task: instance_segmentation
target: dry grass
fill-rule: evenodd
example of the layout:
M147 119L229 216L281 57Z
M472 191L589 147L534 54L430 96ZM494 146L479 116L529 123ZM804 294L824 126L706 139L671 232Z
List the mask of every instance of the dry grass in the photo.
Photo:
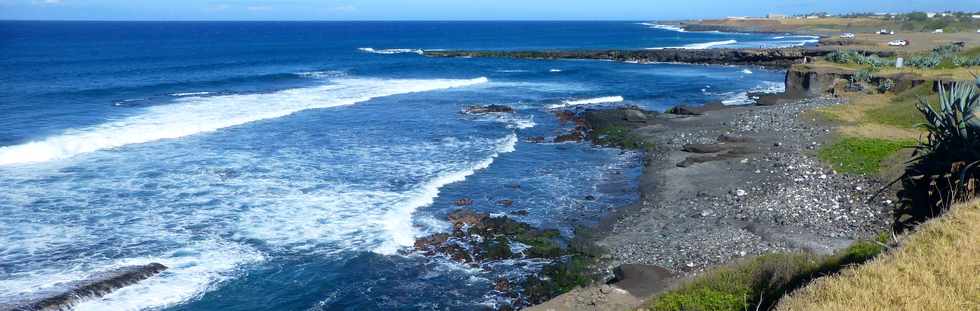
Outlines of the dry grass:
M826 118L842 123L838 128L838 133L845 136L851 136L895 140L914 140L922 137L924 132L920 129L914 128L915 124L924 121L914 107L914 103L896 100L896 94L854 94L849 96L848 104L834 106L818 109Z
M980 202L972 202L954 207L945 215L920 226L918 231L902 239L901 246L867 264L847 269L838 275L821 278L783 299L776 309L785 311L806 310L906 310L912 311L927 310L980 310Z

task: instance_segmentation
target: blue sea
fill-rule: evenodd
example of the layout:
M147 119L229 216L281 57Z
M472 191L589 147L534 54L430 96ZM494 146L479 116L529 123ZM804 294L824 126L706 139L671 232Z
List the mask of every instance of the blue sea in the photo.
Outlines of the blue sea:
M581 143L529 143L529 137L544 136L547 142L575 126L557 121L556 110L635 105L657 111L680 103L697 104L720 99L729 105L751 103L746 91L781 91L784 73L751 67L616 63L599 61L432 58L419 55L419 49L552 49L766 47L803 45L814 38L787 35L691 32L640 22L6 22L0 25L0 304L31 298L112 268L158 262L170 268L158 276L75 306L77 310L460 310L491 308L507 302L493 289L496 278L521 279L543 263L508 260L474 267L411 253L414 238L451 229L444 219L459 198L471 198L475 209L572 234L575 226L594 224L604 213L637 199L634 190L642 155ZM505 104L517 110L512 114L467 115L460 112L469 105ZM494 204L503 199L514 200L513 207Z

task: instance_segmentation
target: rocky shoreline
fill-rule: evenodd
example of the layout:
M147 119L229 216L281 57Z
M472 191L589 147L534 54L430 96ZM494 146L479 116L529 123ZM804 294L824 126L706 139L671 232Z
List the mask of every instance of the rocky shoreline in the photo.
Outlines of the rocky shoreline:
M630 140L639 140L646 149L644 172L640 180L640 202L617 210L601 222L594 242L607 251L606 270L631 265L635 274L664 269L678 275L669 277L662 273L645 282L660 285L660 290L712 266L755 255L779 251L805 251L828 254L847 246L855 240L870 238L890 227L891 202L874 193L883 185L873 178L838 174L815 159L815 150L830 138L831 127L805 115L811 109L845 103L845 99L819 97L798 99L780 105L728 107L685 115L638 111L649 117L641 122L625 117L638 112L632 108L590 111L582 116L594 134L612 126L628 128ZM578 289L532 309L537 310L615 310L630 304L634 307L655 292L618 283L606 290L609 285Z
M770 49L678 49L614 50L526 51L424 51L423 55L431 57L461 57L465 58L480 57L492 57L542 60L567 59L607 60L624 62L645 63L675 63L698 64L727 65L753 65L777 68L787 68L791 65L804 62L804 58L811 58L825 55L834 50L819 48L772 48Z

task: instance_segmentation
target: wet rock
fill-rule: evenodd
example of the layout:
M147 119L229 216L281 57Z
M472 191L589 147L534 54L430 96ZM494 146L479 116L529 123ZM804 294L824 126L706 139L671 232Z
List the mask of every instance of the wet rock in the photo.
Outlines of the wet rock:
M446 243L449 238L449 235L444 233L440 233L429 236L417 239L414 244L415 249L420 250L425 250L434 248Z
M513 211L509 214L511 214L519 216L525 216L529 214L530 213L526 210L516 210L518 211Z
M582 135L582 133L578 131L574 131L574 132L557 136L554 140L555 143L572 142L579 142L583 140L584 139L584 135Z
M527 138L526 141L530 143L542 143L545 141L545 137L541 136L533 136Z
M592 195L587 195L585 198L585 200L592 201L594 201L596 198Z
M463 198L461 199L460 199L453 201L453 204L457 206L468 206L473 204L473 200L468 198Z
M146 265L126 267L98 274L91 278L68 285L66 289L24 303L16 304L12 310L66 310L83 300L101 297L121 288L134 284L158 274L169 268L159 263L151 263Z
M512 201L514 200L507 199L503 199L505 200L500 200L496 202L496 204L501 206L508 207L512 206L514 202Z
M467 208L462 208L464 209L459 209L449 214L447 218L451 224L453 224L454 228L461 228L465 226L473 227L481 223L490 216L485 213L479 213Z
M475 114L498 113L510 113L514 112L513 108L509 107L510 106L491 104L493 105L479 106L471 106L464 109L464 112L470 114Z
M500 292L508 292L511 290L511 286L509 281L505 278L498 278L495 282L495 284L494 289Z
M679 105L671 108L666 111L666 113L678 115L702 115L707 112L711 111L722 110L729 107L719 102L712 102L699 106Z

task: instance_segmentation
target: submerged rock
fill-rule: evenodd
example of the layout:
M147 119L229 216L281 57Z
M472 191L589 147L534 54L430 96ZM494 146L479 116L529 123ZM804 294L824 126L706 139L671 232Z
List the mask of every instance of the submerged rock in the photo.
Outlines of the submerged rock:
M475 114L498 113L510 113L514 112L513 108L509 107L510 106L491 104L493 105L479 106L471 106L464 109L464 112L470 114Z

